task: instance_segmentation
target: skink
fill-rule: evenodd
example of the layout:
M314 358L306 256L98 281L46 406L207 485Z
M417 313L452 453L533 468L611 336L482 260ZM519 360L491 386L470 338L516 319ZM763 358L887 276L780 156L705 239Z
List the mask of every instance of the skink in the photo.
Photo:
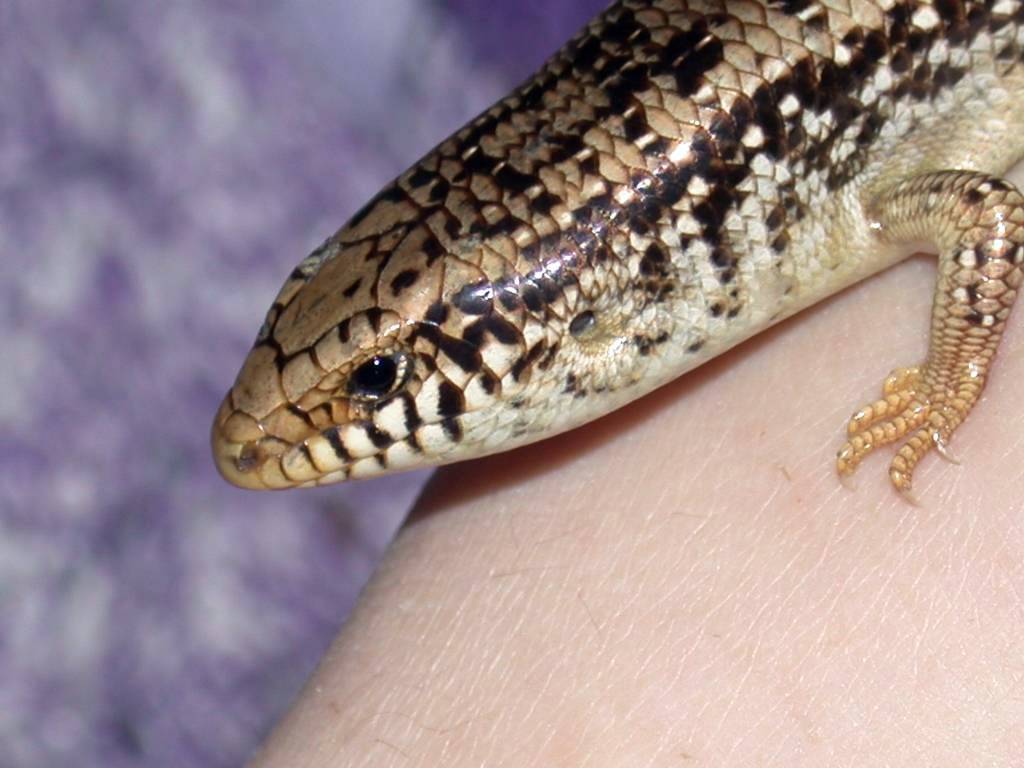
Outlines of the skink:
M909 492L914 465L933 448L941 452L980 396L1022 276L1024 199L1002 176L1024 153L1024 2L849 0L622 0L598 16L526 83L437 147L385 189L294 269L274 302L251 351L215 418L212 449L223 477L247 489L310 486L485 455L541 439L592 420L654 389L795 312L903 258L922 244L939 254L929 353L921 364L897 369L885 380L880 398L855 412L836 460L839 473L848 475L872 449L898 443L888 474L896 489Z

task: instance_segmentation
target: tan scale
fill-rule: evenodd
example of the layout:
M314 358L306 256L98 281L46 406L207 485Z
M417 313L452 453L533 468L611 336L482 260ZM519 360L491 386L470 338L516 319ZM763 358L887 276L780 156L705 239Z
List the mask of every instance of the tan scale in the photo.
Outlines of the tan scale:
M1002 0L994 5L960 0L621 0L595 19L528 82L437 147L385 190L293 271L267 315L254 347L215 418L212 448L224 477L248 489L322 484L489 454L557 434L622 406L777 322L927 245L939 254L930 350L923 364L895 370L884 382L881 397L854 413L837 460L839 473L851 473L871 450L902 441L890 466L891 482L909 492L914 467L932 448L946 455L953 434L980 397L1019 285L1024 244L1024 198L1000 177L1024 154L1024 37L1022 0Z

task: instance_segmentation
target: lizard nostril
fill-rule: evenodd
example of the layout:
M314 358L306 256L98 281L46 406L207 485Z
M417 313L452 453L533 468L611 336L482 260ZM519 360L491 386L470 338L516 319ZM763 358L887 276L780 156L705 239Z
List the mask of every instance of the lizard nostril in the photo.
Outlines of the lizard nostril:
M242 449L235 461L235 467L241 473L249 473L256 469L259 465L262 459L262 453L256 443L248 443Z

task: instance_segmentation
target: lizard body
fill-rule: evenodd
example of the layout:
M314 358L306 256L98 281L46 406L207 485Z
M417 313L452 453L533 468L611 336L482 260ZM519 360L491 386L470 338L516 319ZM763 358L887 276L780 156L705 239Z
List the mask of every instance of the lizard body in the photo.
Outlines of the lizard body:
M922 365L893 371L877 401L855 413L837 462L846 474L874 447L905 438L889 470L896 488L909 491L913 466L931 448L942 450L979 395L1022 276L1024 198L1001 177L1024 153L1024 2L950 0L622 0L594 19L529 81L444 142L391 184L292 272L270 310L258 338L213 424L214 455L225 478L246 488L273 488L322 484L493 453L564 431L638 398L752 335L924 246L940 253L930 353Z

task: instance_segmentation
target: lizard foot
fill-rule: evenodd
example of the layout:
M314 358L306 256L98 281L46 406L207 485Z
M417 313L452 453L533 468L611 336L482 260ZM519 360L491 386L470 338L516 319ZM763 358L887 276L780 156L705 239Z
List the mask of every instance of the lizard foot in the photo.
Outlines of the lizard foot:
M894 370L885 381L882 398L858 410L851 418L847 426L848 439L837 453L837 470L842 477L852 474L864 458L877 448L907 438L890 464L889 477L895 488L905 495L911 490L913 470L923 456L933 449L956 464L948 449L950 437L976 402L981 390L981 382L968 369L952 386L936 380L947 377L934 374L928 366Z

